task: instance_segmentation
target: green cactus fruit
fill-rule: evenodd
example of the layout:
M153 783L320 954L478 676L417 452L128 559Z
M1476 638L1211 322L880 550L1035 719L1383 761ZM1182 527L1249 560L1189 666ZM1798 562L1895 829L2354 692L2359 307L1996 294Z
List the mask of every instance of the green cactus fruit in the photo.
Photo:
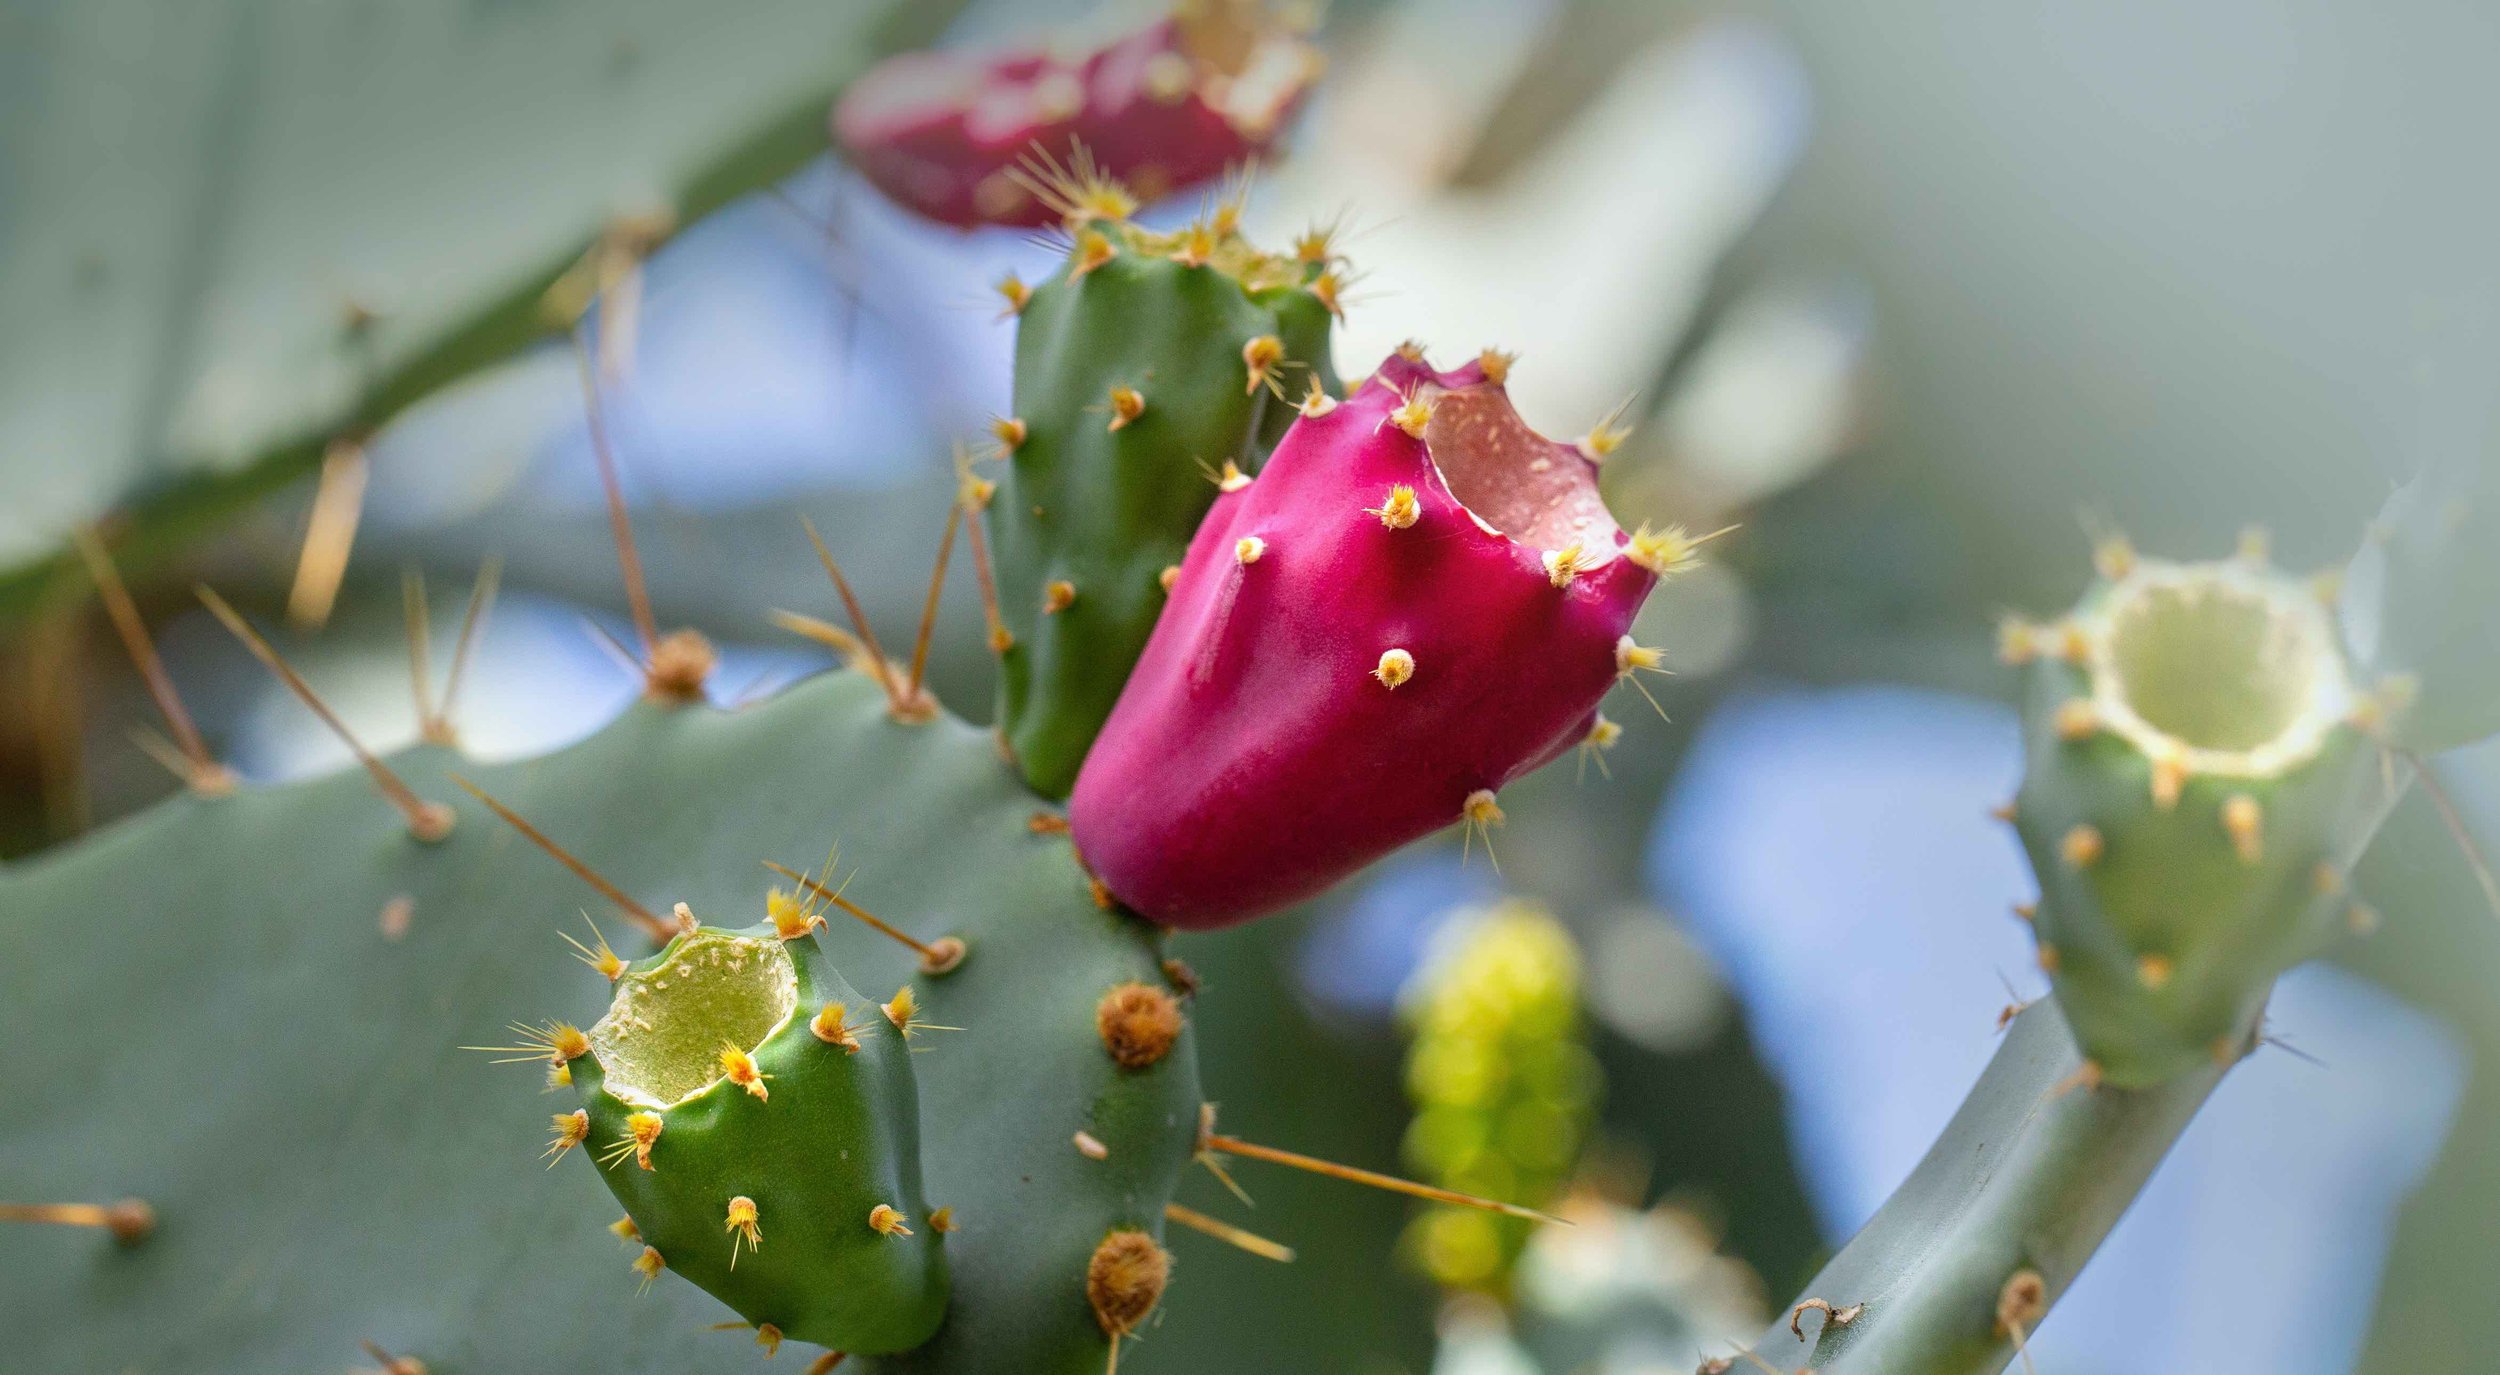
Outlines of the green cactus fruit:
M2033 918L2040 959L2092 1072L2120 1087L2156 1085L2201 1065L2235 1060L2253 1040L2266 995L2280 972L2317 952L2348 905L2341 879L2383 808L2368 736L2376 701L2357 690L2327 612L2310 583L2273 571L2253 549L2232 560L2181 564L2138 557L2119 540L2102 546L2099 580L2065 619L2051 626L2007 625L2005 657L2032 664L2025 711L2026 770L2013 817L2042 889Z
M1406 1157L1429 1182L1464 1193L1546 1206L1568 1185L1594 1115L1600 1075L1581 1037L1578 951L1569 934L1549 912L1526 902L1508 902L1456 918L1406 992L1405 1014L1414 1031L1405 1080L1417 1111L1405 1138ZM1444 1287L1507 1294L1511 1273L1537 1224L1530 1220L1450 1205L1435 1205L1412 1220L1405 1237L1406 1254L1419 1269Z
M904 725L876 684L842 672L732 710L642 702L581 743L541 759L485 764L427 745L386 761L420 798L462 804L448 834L421 844L360 772L170 801L72 845L0 870L0 1162L0 1199L147 1203L159 1225L127 1248L82 1228L25 1229L0 1244L0 1321L12 1369L325 1372L358 1365L364 1340L438 1371L734 1369L752 1333L716 1334L721 1305L664 1273L637 1299L634 1246L610 1234L617 1208L590 1179L709 1195L632 1195L664 1264L735 1294L774 1288L812 1252L842 1266L872 1239L888 1251L838 1271L861 1284L892 1263L897 1344L934 1296L908 1264L938 1248L911 1177L899 1041L871 1021L856 1060L811 1035L817 1005L769 1036L753 1021L688 1021L687 1048L745 1041L770 1100L719 1087L675 1110L653 1146L653 1170L538 1167L549 1118L577 1100L539 1096L544 1060L507 1068L452 1053L515 1017L563 1016L592 1002L599 977L550 957L590 890L451 786L465 775L652 910L751 911L765 858L806 861L841 839L850 899L916 939L966 943L951 973L846 915L814 937L857 987L885 996L909 983L932 1030L912 1038L919 1162L928 1202L951 1206L951 1293L935 1335L903 1355L847 1358L840 1372L1102 1375L1112 1340L1089 1295L1099 1288L1117 1323L1144 1321L1165 1208L1194 1149L1201 1094L1188 1020L1166 1001L1103 1032L1105 997L1127 986L1166 987L1152 931L1095 901L1086 875L984 733L947 716ZM829 1129L871 1105L894 1126L838 1138L879 1161L840 1169L815 1161L828 1142L783 1148L770 1180L741 1177L727 1128ZM915 1236L843 1238L885 1186ZM729 1271L731 1199L755 1202L762 1245ZM819 1167L842 1204L813 1219L791 1195ZM830 1285L795 1302L822 1319L851 1301ZM743 1311L813 1333L809 1317L737 1298ZM612 1147L624 1127L583 1125L586 1151ZM635 1055L598 1049L610 1077ZM849 1109L827 1084L856 1084Z
M2347 639L2365 670L2392 687L2390 730L2396 742L2419 753L2436 753L2500 732L2500 636L2493 633L2494 598L2500 596L2500 459L2489 453L2453 448L2392 495L2374 523L2346 575L2342 602Z
M823 918L781 894L783 921L740 931L701 927L678 934L655 956L620 972L610 1009L586 1032L587 1052L568 1063L582 1111L555 1119L559 1151L570 1138L587 1147L653 1258L728 1304L773 1341L785 1337L855 1354L903 1351L928 1340L945 1314L948 1286L941 1240L952 1215L933 1215L922 1195L917 1101L904 1020L900 1025L845 983L809 929Z
M1239 234L1233 204L1174 234L1153 233L1125 220L1126 196L1094 182L1064 189L1076 243L1051 279L1028 290L1011 279L1003 289L1019 317L1011 415L995 425L1008 474L988 498L987 527L995 546L996 615L991 642L1001 655L1000 724L1030 786L1052 798L1065 797L1164 605L1166 570L1178 565L1221 484L1256 470L1297 413L1285 395L1335 383L1328 337L1337 302L1337 270L1324 236L1310 236L1292 256L1261 253Z

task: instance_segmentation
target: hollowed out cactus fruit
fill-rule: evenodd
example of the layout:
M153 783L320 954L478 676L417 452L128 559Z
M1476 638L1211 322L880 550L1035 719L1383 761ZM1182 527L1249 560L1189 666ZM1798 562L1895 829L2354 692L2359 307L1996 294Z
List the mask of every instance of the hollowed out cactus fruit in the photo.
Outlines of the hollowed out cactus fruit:
M2087 1061L2112 1084L2133 1087L2161 1082L2200 1064L2230 1063L2251 1047L2266 995L2280 972L2318 951L2347 907L2342 875L2377 819L2375 752L2355 719L2369 720L2374 700L2357 691L2331 622L2312 585L2247 558L2199 564L2147 560L2111 544L2102 557L2103 578L2055 625L2008 627L2009 657L2033 662L2025 718L2027 770L2013 813L2042 891L2033 916L2041 962Z
M855 1354L903 1351L928 1340L945 1314L948 1289L941 1220L934 1226L921 1187L918 1108L909 1052L901 1029L843 981L811 933L786 941L769 925L738 933L706 927L678 935L656 956L621 973L609 1011L587 1031L588 1050L568 1063L583 1109L584 1146L651 1252L651 1259L723 1300L762 1331ZM558 1140L575 1128L558 1118Z
M1257 0L1185 0L1160 19L1093 41L1077 38L995 54L927 52L892 57L854 85L835 109L832 132L866 178L892 199L933 220L965 228L986 224L1037 227L1055 222L1060 212L1022 170L1036 148L1055 150L1078 144L1104 173L1127 182L1152 201L1252 163L1267 151L1322 66L1318 50L1282 31Z
M1334 382L1328 351L1335 281L1326 249L1314 241L1306 257L1264 254L1239 237L1226 210L1175 235L1157 234L1110 217L1085 221L1067 261L1050 280L1010 299L1020 305L1012 415L998 426L1007 469L987 507L987 529L995 542L1001 729L1031 787L1064 798L1166 602L1166 571L1180 561L1227 472L1254 473L1295 414L1279 394Z
M1166 609L1077 783L1070 812L1080 852L1117 897L1154 921L1189 928L1227 926L1312 895L1400 845L1453 823L1496 824L1500 787L1593 736L1600 698L1643 659L1627 637L1634 614L1677 550L1618 529L1596 492L1596 463L1577 446L1544 439L1521 422L1502 389L1502 355L1436 373L1416 355L1394 354L1348 399L1313 398L1260 475L1220 495L1189 548Z

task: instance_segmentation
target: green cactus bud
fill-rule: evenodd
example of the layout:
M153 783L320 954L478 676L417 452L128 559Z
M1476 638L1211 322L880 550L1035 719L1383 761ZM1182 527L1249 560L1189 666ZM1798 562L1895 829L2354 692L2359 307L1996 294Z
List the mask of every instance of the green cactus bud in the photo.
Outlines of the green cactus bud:
M841 978L802 917L789 939L773 923L738 932L698 926L621 975L608 1013L587 1031L588 1051L573 1062L571 1076L602 1177L660 1263L716 1296L761 1330L851 1353L885 1353L916 1347L933 1333L947 1310L948 1278L939 1229L925 1225L914 1080L902 1032Z
M2316 951L2345 907L2335 877L2376 818L2365 802L2376 781L2367 739L2354 720L2368 716L2326 612L2309 585L2249 558L2196 564L2140 559L2116 543L2103 548L2102 578L2059 625L2009 632L2008 656L2033 661L2025 712L2027 766L2014 817L2043 891L2034 919L2041 960L2088 1063L2111 1083L2133 1087L2163 1082L2200 1064L2234 1060L2250 1045L2266 994L2280 972Z
M1415 1036L1407 1061L1407 1086L1417 1111L1405 1138L1405 1156L1427 1179L1445 1188L1542 1206L1561 1193L1575 1167L1595 1110L1599 1073L1581 1038L1578 950L1554 916L1531 903L1508 902L1456 919L1408 990L1406 1014ZM1415 1218L1405 1236L1406 1254L1416 1266L1445 1287L1503 1293L1535 1224L1524 1218L1438 1204Z
M1221 484L1248 480L1296 413L1286 395L1336 384L1327 349L1337 281L1324 246L1300 256L1266 255L1247 243L1223 214L1168 236L1109 219L1081 229L1068 259L1050 281L1008 295L1019 316L1012 416L994 426L1010 471L988 504L987 527L995 541L1001 726L1030 786L1051 797L1065 797L1166 600L1163 571L1178 564Z

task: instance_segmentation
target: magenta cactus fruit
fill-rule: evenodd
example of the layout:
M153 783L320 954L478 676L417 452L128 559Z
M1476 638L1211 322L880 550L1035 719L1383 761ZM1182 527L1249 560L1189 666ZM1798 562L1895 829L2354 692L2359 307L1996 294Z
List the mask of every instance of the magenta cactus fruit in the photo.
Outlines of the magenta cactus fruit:
M1316 391L1257 478L1220 496L1196 534L1144 653L1079 774L1070 809L1078 850L1115 897L1154 922L1189 928L1224 927L1311 895L1398 846L1450 824L1498 825L1502 786L1606 729L1595 709L1610 687L1656 657L1627 638L1632 619L1658 576L1690 557L1684 537L1627 536L1599 499L1592 447L1547 440L1521 421L1501 385L1510 359L1494 352L1451 372L1435 372L1410 345L1342 402Z
M1319 71L1319 52L1275 23L1256 0L1183 0L1165 17L1092 46L1035 46L1002 53L921 52L891 58L858 81L833 110L833 133L863 176L893 200L935 221L966 228L986 224L1033 227L1055 223L1067 210L1021 169L1033 152L1080 146L1103 176L1123 182L1150 201L1213 179L1262 157Z

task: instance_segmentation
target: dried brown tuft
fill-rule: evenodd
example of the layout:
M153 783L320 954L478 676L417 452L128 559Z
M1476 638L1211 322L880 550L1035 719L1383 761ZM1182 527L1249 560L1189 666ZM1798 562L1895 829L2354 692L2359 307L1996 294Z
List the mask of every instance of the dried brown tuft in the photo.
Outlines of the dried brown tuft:
M1139 981L1119 985L1104 995L1097 1007L1097 1031L1114 1061L1125 1070L1140 1070L1159 1062L1170 1050L1183 1027L1183 1016L1177 1000L1169 992Z
M1170 1256L1145 1232L1134 1230L1116 1230L1107 1235L1092 1256L1086 1271L1087 1297L1103 1333L1114 1338L1132 1333L1154 1311L1167 1284L1170 1267Z

